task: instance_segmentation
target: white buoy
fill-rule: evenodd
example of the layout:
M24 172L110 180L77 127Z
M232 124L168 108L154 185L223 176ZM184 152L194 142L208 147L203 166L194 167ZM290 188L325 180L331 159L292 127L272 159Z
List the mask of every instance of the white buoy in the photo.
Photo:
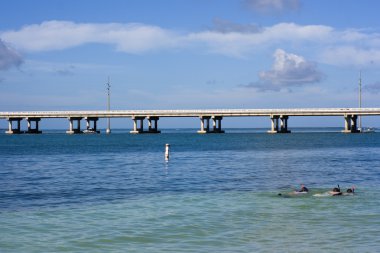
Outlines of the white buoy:
M169 161L169 153L170 145L168 144L166 144L165 151L165 161Z

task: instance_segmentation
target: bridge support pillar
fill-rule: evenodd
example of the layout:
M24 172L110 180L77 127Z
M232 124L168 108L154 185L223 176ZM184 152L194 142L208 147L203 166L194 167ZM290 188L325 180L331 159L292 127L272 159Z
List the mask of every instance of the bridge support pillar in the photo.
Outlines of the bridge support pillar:
M159 133L162 132L158 130L158 123L159 117L148 116L147 118L148 122L148 133ZM152 123L153 120L153 125Z
M212 116L213 124L213 129L212 133L224 133L224 129L223 131L221 127L221 122L223 118L222 116Z
M271 118L271 130L268 131L268 133L291 133L290 129L289 131L288 128L288 116L282 116L284 115L279 116L275 115L272 115ZM279 125L279 120L280 122L280 128Z
M23 133L21 131L21 123L20 123L22 119L23 118L7 118L8 122L8 131L4 132L7 134L19 134ZM16 128L13 128L13 122L16 121L17 123L17 124Z
M281 116L280 119L281 123L281 127L279 133L291 133L290 129L289 131L288 128L288 118L290 117L286 116Z
M85 117L86 123L86 130L82 133L99 133L101 132L97 130L97 125L98 117ZM91 122L93 122L93 127L91 127Z
M69 122L69 130L65 132L68 134L77 134L82 133L80 129L80 122L82 118L83 117L70 117L68 118ZM75 129L74 125L74 121L78 122L77 123L77 127Z
M134 116L132 117L133 123L133 130L129 133L136 134L142 133L144 132L143 129L143 122L145 118L146 117L138 117ZM138 122L137 124L138 120L140 122L140 126L138 128Z
M28 130L24 133L33 134L40 134L43 132L39 130L39 121L42 119L38 118L26 118L27 122ZM32 126L32 122L35 122L35 126L33 129Z
M212 117L208 116L200 116L199 119L200 117L201 124L201 128L197 133L203 134L211 132L210 131L210 118Z
M346 133L360 133L360 130L358 130L357 125L357 120L358 116L356 115L346 115L345 118L345 129L341 132Z
M271 118L271 130L268 131L268 133L278 133L279 131L279 116L273 115L269 118Z

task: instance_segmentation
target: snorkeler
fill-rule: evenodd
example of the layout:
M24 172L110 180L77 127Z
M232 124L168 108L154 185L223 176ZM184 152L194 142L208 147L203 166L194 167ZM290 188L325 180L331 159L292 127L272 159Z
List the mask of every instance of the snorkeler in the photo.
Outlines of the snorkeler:
M334 187L331 192L330 190L328 193L332 196L337 196L342 195L342 193L340 189L340 188L339 184L338 187Z
M353 186L350 188L345 191L347 192L342 192L339 185L336 187L335 187L330 191L329 191L322 193L317 193L312 196L318 197L322 197L337 196L353 196L355 191L355 187Z
M301 189L296 192L301 193L308 193L309 191L307 187L303 184L301 184Z
M299 190L295 190L292 192L281 194L283 193L278 193L278 196L294 196L300 194L305 194L309 192L309 189L303 184L301 184L301 188Z
M346 193L342 194L347 196L354 195L355 189L355 188L353 185L352 187L347 189L346 192Z

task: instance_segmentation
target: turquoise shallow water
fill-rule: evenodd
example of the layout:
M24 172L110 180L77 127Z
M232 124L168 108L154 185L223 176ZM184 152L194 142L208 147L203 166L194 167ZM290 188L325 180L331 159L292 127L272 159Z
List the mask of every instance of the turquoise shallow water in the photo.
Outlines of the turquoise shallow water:
M116 133L109 135L85 135L69 136L58 133L49 133L38 135L0 136L0 184L2 188L0 195L0 252L6 252L342 252L380 252L380 196L380 134L359 134L347 135L333 132L274 135L252 132L238 132L215 135L199 135L188 132L171 131L157 135L132 135L125 133ZM344 189L356 185L357 192L356 196L332 197L312 197L314 193L325 192L338 184ZM284 198L276 194L290 191L304 182L313 192L307 196ZM164 162L164 143L171 143L171 158L168 164Z

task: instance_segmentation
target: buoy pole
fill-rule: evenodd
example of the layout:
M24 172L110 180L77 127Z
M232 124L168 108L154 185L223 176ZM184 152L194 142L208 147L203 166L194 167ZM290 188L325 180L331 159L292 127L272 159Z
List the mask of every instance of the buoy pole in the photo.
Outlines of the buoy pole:
M166 144L165 149L165 161L169 161L169 157L170 145L168 144Z

